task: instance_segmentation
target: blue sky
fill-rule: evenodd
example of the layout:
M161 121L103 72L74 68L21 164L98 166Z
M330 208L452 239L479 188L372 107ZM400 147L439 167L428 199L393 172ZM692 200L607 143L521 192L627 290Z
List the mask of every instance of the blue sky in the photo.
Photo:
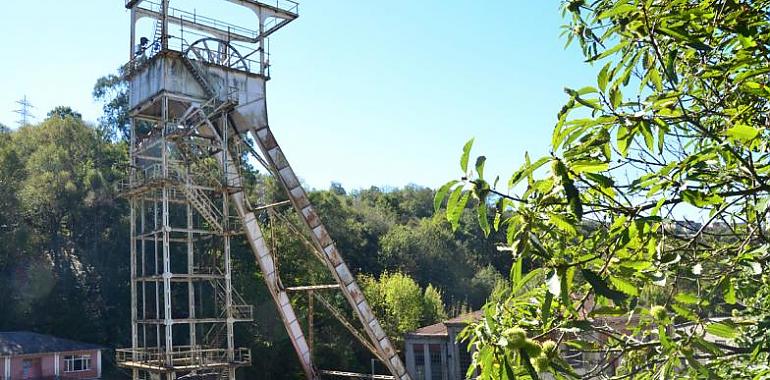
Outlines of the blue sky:
M387 0L308 0L300 3L300 18L276 34L271 41L272 80L268 85L268 105L272 128L294 168L311 188L327 188L332 181L340 182L348 189L375 186L402 186L410 183L435 187L459 175L458 162L461 146L471 137L477 138L474 152L488 156L487 174L506 178L521 164L525 150L534 155L546 154L555 115L565 99L563 88L594 84L594 68L582 63L580 52L574 47L565 50L559 36L562 23L558 1L486 0ZM40 121L53 106L70 105L94 123L100 115L100 106L91 99L91 88L98 77L112 72L127 59L129 20L121 0L33 1L0 1L0 30L4 36L0 73L0 122L11 127L18 118L15 101L26 94L36 108L32 111ZM172 7L198 6L197 13L224 16L219 5L210 11L212 0L172 0ZM239 24L249 21L247 12L234 16Z

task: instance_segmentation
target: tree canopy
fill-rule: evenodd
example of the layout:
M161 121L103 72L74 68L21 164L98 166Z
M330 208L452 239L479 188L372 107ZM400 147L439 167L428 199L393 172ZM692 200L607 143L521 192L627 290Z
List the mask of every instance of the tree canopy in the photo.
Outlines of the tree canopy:
M597 69L596 82L580 89L565 89L568 99L556 116L548 157L530 158L503 185L484 176L485 157L470 161L471 141L464 147L460 163L462 178L445 184L436 195L436 207L446 200L447 218L456 227L466 206L474 205L482 230L504 230L516 261L508 285L485 308L485 319L467 333L480 349L475 361L485 379L537 378L547 371L557 378L749 378L767 377L770 313L766 296L770 279L767 274L770 243L767 233L770 169L768 109L770 105L770 2L722 0L631 1L619 0L571 0L563 3L565 41L579 44L588 63ZM602 360L594 367L577 371L558 355L527 351L518 336L523 329L534 340L550 338L584 352L601 352ZM607 328L607 317L623 317L628 323L622 328Z
M370 276L360 276L360 281L367 299L376 314L382 318L383 327L388 335L393 339L395 344L402 345L405 334L421 327L433 324L444 320L447 316L441 293L430 284L424 290L410 277L400 273L383 273L378 280Z
M63 105L49 112L47 120L15 129L0 129L0 291L6 296L0 318L0 330L31 330L118 348L130 345L129 246L129 208L126 201L118 196L115 185L124 178L128 163L127 143L119 138L120 122L103 120L100 126L89 125L77 111ZM414 185L385 191L375 187L349 191L336 183L327 190L309 191L309 195L355 275L364 276L377 313L396 342L402 342L404 333L483 304L511 259L495 250L478 227L468 224L454 237L448 222L432 214L434 190ZM293 359L294 352L245 239L234 239L232 247L234 287L255 309L258 323L236 325L237 345L252 348L255 368L243 369L245 377L295 378L302 370ZM324 309L315 307L315 357L320 366L369 372L371 355ZM281 223L265 224L265 236L273 237L284 286L331 283L330 274ZM276 181L248 166L243 170L252 204L272 204L286 199ZM298 295L293 301L302 321L307 320L307 300ZM327 299L341 310L347 310L344 298L331 292ZM108 378L121 378L125 376L108 361L104 365ZM117 89L104 87L105 93L121 94ZM284 217L296 217L288 207Z

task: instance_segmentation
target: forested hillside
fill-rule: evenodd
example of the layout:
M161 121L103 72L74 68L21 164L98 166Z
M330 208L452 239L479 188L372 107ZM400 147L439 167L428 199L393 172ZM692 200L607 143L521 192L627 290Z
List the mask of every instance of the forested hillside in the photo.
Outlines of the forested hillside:
M0 330L30 330L102 344L112 348L130 345L128 204L116 194L115 185L126 175L128 151L114 117L108 116L98 128L83 121L78 113L64 106L52 111L44 122L12 130L3 127L0 137L0 291L3 295ZM374 307L397 344L401 342L404 332L482 305L497 281L508 275L509 255L498 251L494 243L505 238L486 239L469 212L459 232L453 233L444 215L433 215L434 190L416 186L385 190L376 188L348 191L333 183L328 190L313 191L310 196L352 269L360 277ZM237 330L238 344L252 347L254 367L269 378L293 378L298 371L291 346L285 335L246 243L238 239L233 248L236 289L256 308L256 321ZM365 353L335 320L317 311L316 324L316 351L320 365L367 371L370 355ZM286 286L330 283L331 279L305 248L277 225L273 227L280 269ZM271 179L254 170L250 174L254 204L281 200ZM306 313L306 300L298 296L295 304L301 314ZM111 366L111 355L105 355L107 368ZM110 376L120 378L120 370L114 370Z

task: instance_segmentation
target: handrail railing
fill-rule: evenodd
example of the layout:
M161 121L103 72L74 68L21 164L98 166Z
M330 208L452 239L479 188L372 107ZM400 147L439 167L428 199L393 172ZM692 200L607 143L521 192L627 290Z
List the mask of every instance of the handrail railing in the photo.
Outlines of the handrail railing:
M257 1L257 3L265 4L266 5L273 6L277 8L293 14L298 14L299 3L295 1L289 0L277 0L268 2L264 1ZM132 3L136 3L138 0L125 0L125 4L126 6ZM0 376L0 380L2 379Z
M228 360L228 350L224 348L203 348L200 346L174 346L169 354L169 358L172 366L197 364L200 365L222 365L231 363L248 365L251 361L250 349L246 348L235 348L233 351L233 361ZM132 362L152 365L163 366L167 365L167 354L164 348L151 347L149 348L136 348L116 349L116 360L118 363L127 364Z
M169 18L177 19L183 22L199 24L220 30L224 33L230 32L241 35L256 40L259 36L259 31L250 29L225 22L208 17L199 15L197 13L186 11L171 7L169 7L168 12ZM162 13L162 4L149 0L144 0L138 7L153 12Z

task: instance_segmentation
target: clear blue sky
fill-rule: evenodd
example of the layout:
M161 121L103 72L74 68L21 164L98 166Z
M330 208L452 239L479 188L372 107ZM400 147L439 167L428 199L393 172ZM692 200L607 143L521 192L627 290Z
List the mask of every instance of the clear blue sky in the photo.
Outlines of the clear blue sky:
M475 152L488 155L488 172L506 178L521 164L525 150L534 155L546 154L555 115L566 98L562 89L593 84L595 69L584 64L576 47L565 50L559 35L562 22L557 1L460 0L308 0L300 3L300 18L272 37L272 80L268 85L268 104L272 128L294 168L310 187L326 189L333 180L350 189L373 186L401 186L411 183L433 187L458 176L458 157L464 141L476 137ZM15 101L26 94L36 107L33 111L40 121L53 106L68 105L82 113L87 120L96 122L101 108L91 98L92 85L99 76L112 72L128 58L128 15L121 0L32 1L0 1L0 23L3 51L0 61L0 123L13 127L17 119ZM200 14L213 0L172 0L172 6L197 5Z

